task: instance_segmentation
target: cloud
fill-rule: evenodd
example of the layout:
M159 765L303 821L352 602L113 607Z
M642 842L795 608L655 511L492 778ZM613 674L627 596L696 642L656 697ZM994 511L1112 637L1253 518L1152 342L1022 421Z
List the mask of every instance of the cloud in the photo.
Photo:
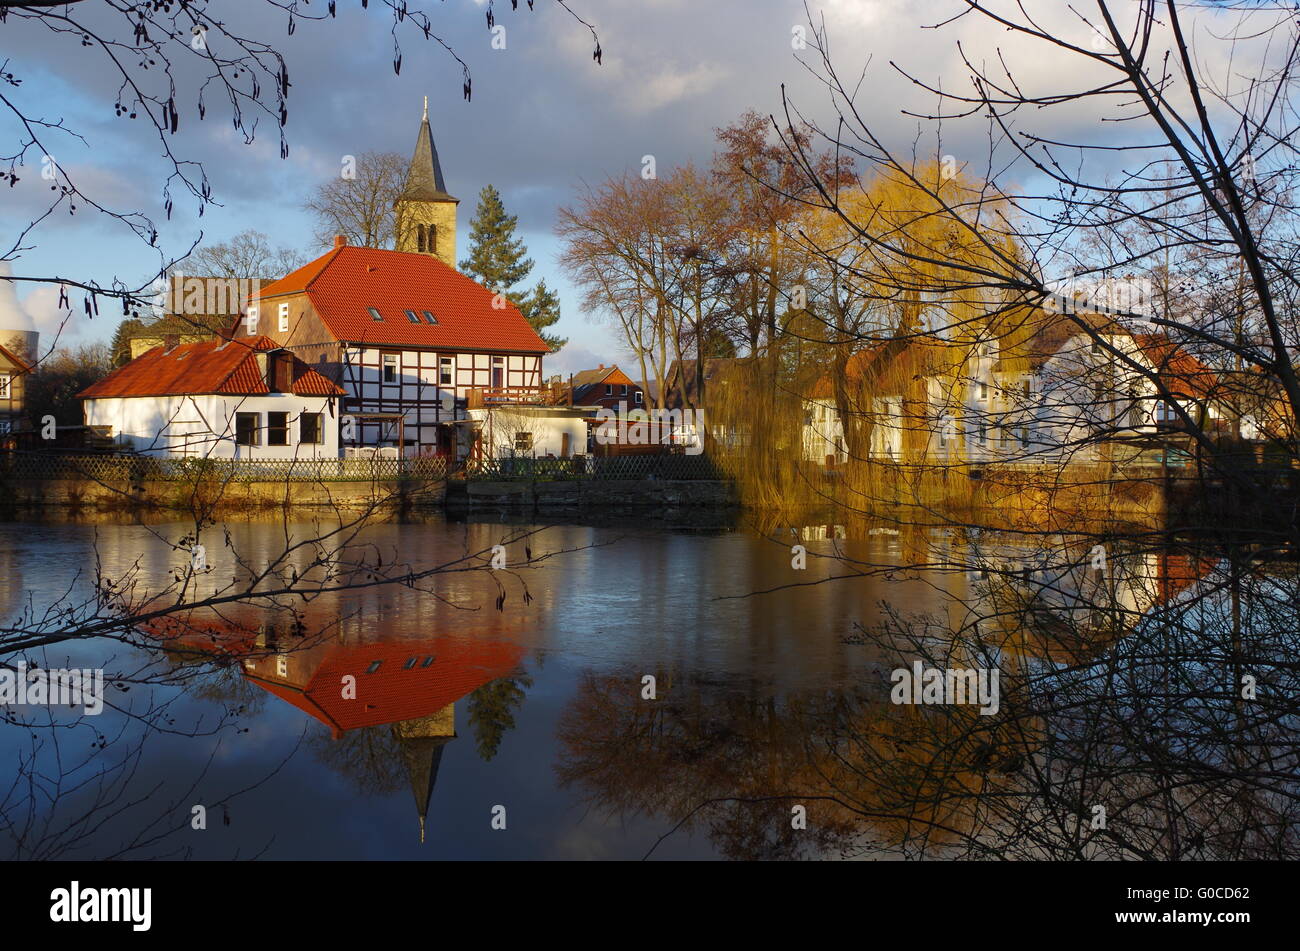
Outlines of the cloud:
M410 154L425 94L449 189L462 200L461 247L480 187L495 184L527 233L550 234L557 210L581 181L596 182L639 165L642 155L654 154L661 171L690 161L706 166L715 145L715 131L749 109L781 115L783 91L805 116L833 129L836 114L826 90L805 65L818 66L815 51L793 49L793 27L827 24L833 63L850 88L864 77L855 106L884 142L904 154L950 152L977 174L986 166L988 124L981 116L944 122L940 144L934 126L903 111L936 112L938 102L899 71L950 90L970 89L957 43L973 62L993 69L1005 58L1023 89L1037 93L1083 88L1104 71L974 15L952 19L967 6L959 0L917 4L903 0L811 0L806 11L802 0L713 0L708 5L679 0L570 0L569 6L599 31L603 63L593 62L591 32L557 3L495 5L496 20L508 28L508 49L493 51L481 4L424 2L437 36L465 60L473 73L473 100L462 100L460 64L438 44L404 22L396 31L404 52L400 76L393 71L393 22L378 5L339 4L337 19L303 23L288 37L283 10L245 0L212 0L212 15L284 53L289 68L288 159L280 159L277 121L262 116L252 146L233 133L227 104L209 88L202 122L196 112L202 60L185 55L174 71L181 103L181 128L165 142L182 159L203 162L219 206L197 216L198 202L174 186L173 220L162 227L168 250L181 251L202 232L219 240L248 227L264 231L278 244L308 247L313 229L302 203L322 178L335 174L341 156L373 150ZM16 55L9 66L26 82L15 94L36 114L63 121L85 135L91 150L62 135L56 151L105 205L160 216L166 169L157 135L144 123L115 116L117 88L110 65L78 46L75 35L56 34L26 19L11 19L5 30ZM124 241L80 211L42 225L20 265L27 273L70 274L107 285L116 275L133 286L153 275L158 255L135 239ZM1046 137L1098 143L1151 133L1136 123L1100 123L1094 107L1026 111L1013 121ZM1069 8L1047 5L1033 14L1053 34L1087 43L1089 29ZM576 311L578 296L559 270L552 242L533 275L560 290L567 315ZM8 232L36 195L6 193ZM1222 49L1208 43L1197 53L1214 67L1224 65ZM1216 15L1197 11L1197 37L1203 37ZM1016 14L1013 0L993 0L998 8ZM921 28L950 20L941 30Z
M97 334L91 332L100 328L92 327L95 321L102 321L103 326L110 334L120 320L120 313L114 313L112 303L107 304L108 312L90 321L86 320L83 313L74 308L59 307L59 287L43 285L33 290L24 300L25 309L30 314L34 328L40 333L40 350L42 354L55 347L80 342Z
M608 366L615 362L608 354L569 343L556 354L546 357L545 370L546 375L557 374L567 377L571 373L575 373L588 369L594 369L602 364Z

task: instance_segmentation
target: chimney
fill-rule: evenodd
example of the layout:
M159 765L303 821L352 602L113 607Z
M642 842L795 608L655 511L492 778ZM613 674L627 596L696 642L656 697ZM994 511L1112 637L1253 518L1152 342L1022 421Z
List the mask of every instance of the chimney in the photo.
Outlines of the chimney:
M598 369L604 370L605 366L602 362L600 365L599 363Z
M179 334L173 333L163 334L163 339L164 351L169 353L179 345L180 339Z
M348 245L347 238L343 235L336 235L334 238L334 248L337 249Z

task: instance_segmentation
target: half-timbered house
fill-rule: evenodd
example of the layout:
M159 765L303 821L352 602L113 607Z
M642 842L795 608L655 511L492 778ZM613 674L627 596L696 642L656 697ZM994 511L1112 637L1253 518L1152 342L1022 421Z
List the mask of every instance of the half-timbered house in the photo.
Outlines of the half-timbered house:
M263 287L248 308L243 333L270 337L345 389L343 447L400 446L404 457L435 454L459 458L468 453L474 437L468 409L473 406L540 401L542 389L542 358L548 347L506 296L484 287L454 269L456 199L446 193L426 111L404 189L397 202L397 250L352 246L340 235L327 253L281 279Z

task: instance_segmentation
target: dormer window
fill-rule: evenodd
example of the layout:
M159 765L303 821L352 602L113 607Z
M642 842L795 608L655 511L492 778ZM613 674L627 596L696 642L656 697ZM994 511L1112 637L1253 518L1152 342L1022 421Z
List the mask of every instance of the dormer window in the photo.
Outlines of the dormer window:
M367 310L374 322L382 322L383 318L379 311L373 307L368 307Z
M420 318L414 310L409 309L404 311L409 322L413 324L420 324Z

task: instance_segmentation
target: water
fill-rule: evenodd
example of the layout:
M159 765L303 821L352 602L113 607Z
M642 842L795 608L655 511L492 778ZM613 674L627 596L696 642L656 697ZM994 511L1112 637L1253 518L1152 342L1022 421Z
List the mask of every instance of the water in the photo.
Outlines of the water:
M870 856L897 835L894 811L926 815L924 779L900 792L865 789L863 764L884 749L890 762L908 764L909 722L887 703L891 659L869 635L894 617L958 631L976 608L993 602L984 571L969 570L972 550L997 551L990 563L1019 578L1023 539L992 546L939 530L875 528L847 540L836 526L804 526L779 542L747 528L693 531L633 526L525 525L435 520L379 524L329 543L329 560L357 584L388 571L447 570L404 586L380 585L317 595L308 604L282 597L205 612L184 629L150 627L131 644L64 642L35 655L47 666L104 666L128 687L108 690L113 709L68 728L5 726L3 755L20 767L35 743L44 776L34 792L16 785L1 803L13 855L86 858L184 855L198 858L347 859L552 859ZM189 560L189 524L45 523L0 524L0 609L16 628L25 609L40 618L51 603L84 613L98 572L143 611ZM319 577L314 540L333 525L249 521L205 528L202 538L211 572L201 575L195 594L204 597L273 567L286 579ZM1022 629L997 646L1019 672L1057 658ZM1169 562L1143 555L1159 576L1144 602L1135 582L1121 599L1137 617L1171 595ZM483 562L495 544L505 543L510 568L486 572ZM942 754L956 777L971 772L967 752ZM792 569L794 540L808 549L808 568ZM1210 561L1177 577L1179 590L1214 563ZM205 807L206 829L193 829L195 806ZM795 807L806 811L808 829L794 829ZM299 609L297 630L276 603Z

